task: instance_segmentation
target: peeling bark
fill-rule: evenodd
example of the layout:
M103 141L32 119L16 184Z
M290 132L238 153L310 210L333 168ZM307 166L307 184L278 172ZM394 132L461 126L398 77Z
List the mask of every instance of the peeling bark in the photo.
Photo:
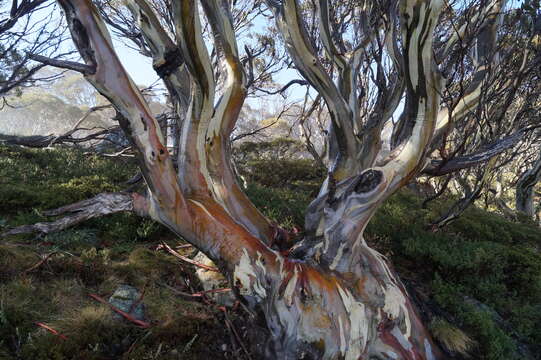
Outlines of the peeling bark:
M394 54L402 69L404 93L406 101L403 117L409 127L408 136L378 167L367 161L370 167L361 171L359 157L361 148L355 133L352 88L361 50L344 62L325 34L327 51L334 54L344 80L348 78L350 82L337 87L320 64L305 32L296 0L286 0L281 4L268 0L298 69L326 101L331 113L336 154L332 171L318 198L310 205L306 218L306 238L287 254L273 250L268 244L273 235L267 221L258 214L236 185L230 165L229 137L246 95L246 84L231 24L228 1L222 0L202 0L201 4L211 24L216 44L228 73L224 96L215 102L215 79L201 32L198 4L195 0L174 1L173 7L176 23L176 42L192 80L190 105L182 133L177 171L165 146L163 136L142 95L122 66L114 50L105 25L90 0L58 0L65 12L73 39L86 65L96 70L84 75L115 107L121 125L138 151L138 161L148 188L148 196L137 200L132 207L143 209L146 215L163 224L205 253L230 278L231 286L242 300L263 312L270 334L266 358L293 359L311 357L317 359L441 359L442 355L430 338L403 286L382 255L369 247L363 239L364 229L381 203L418 174L424 166L427 150L433 138L439 111L442 80L433 55L433 34L442 6L442 0L403 0L398 4L403 52ZM177 64L167 65L169 39L163 36L142 0L132 0L132 8L139 17L147 40L154 43L155 68L165 77L175 71ZM384 101L380 106L384 115L393 102ZM326 16L325 2L320 2L320 13ZM380 120L374 120L375 128L382 125Z

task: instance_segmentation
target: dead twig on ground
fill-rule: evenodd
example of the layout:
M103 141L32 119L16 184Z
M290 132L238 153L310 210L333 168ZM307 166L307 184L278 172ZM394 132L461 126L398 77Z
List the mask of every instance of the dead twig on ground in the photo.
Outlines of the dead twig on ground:
M180 254L164 242L163 241L161 245L157 247L158 250L163 248L164 249L174 256L181 260L191 264L195 266L199 267L208 271L221 272L218 268L205 265L197 262L191 259Z
M135 318L131 315L130 314L123 311L114 306L104 299L99 296L95 294L89 294L90 297L103 304L107 305L114 311L122 316L129 321L133 323L142 328L147 328L151 327L151 324L149 323Z
M42 259L37 263L28 269L23 272L26 274L38 268L49 260L49 258L58 253L58 251L56 251L51 253L50 253L45 256L40 255L40 256Z
M40 322L36 322L35 324L40 327L45 329L55 335L64 340L68 340L68 338L64 335L60 333L54 329L45 324Z
M228 315L227 310L225 307L222 306L218 308L224 313L226 325L230 328L234 335L237 341L245 353L248 358L248 359L252 360L252 358L241 338L233 324Z

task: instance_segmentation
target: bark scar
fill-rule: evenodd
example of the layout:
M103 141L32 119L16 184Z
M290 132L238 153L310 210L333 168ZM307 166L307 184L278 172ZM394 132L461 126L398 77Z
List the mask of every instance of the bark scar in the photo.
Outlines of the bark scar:
M383 177L383 173L379 170L369 169L360 175L356 185L355 184L354 191L357 193L366 193L371 191L375 189L382 181Z

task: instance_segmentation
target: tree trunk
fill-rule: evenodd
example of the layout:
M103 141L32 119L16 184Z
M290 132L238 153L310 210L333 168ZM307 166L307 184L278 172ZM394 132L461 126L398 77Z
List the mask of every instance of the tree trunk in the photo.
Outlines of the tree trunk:
M516 186L516 209L517 211L526 215L531 219L535 219L534 194L534 188L541 178L541 154L533 165L532 168L524 172L519 179Z
M262 312L270 333L266 356L270 359L440 359L442 355L432 342L404 288L382 255L369 247L363 239L364 229L382 202L413 178L424 166L425 153L432 139L439 109L442 80L433 57L433 33L443 2L439 0L402 0L399 7L403 52L403 69L406 97L404 116L410 135L377 168L372 164L377 156L371 156L367 170L360 172L358 154L363 153L354 132L356 97L352 87L342 84L339 90L313 56L314 52L299 25L300 13L295 0L286 0L281 4L269 1L289 47L298 47L292 55L301 71L324 97L331 112L334 140L333 175L310 206L306 215L306 237L287 254L271 249L272 232L268 222L249 201L236 183L231 167L229 137L246 95L245 82L237 50L228 0L202 0L202 8L210 22L227 74L227 79L223 97L215 103L215 79L201 31L198 2L191 0L173 1L177 40L175 44L160 27L145 0L130 1L155 55L155 67L172 88L183 87L178 81L179 63L167 61L177 42L192 79L189 112L184 122L179 150L178 173L164 143L164 138L142 95L122 66L114 50L105 25L90 0L58 0L65 12L72 36L85 63L85 76L114 106L119 114L120 124L137 150L138 161L149 191L146 198L137 198L136 210L163 224L206 254L226 274L237 294L243 301ZM350 78L353 87L360 54L357 50L347 64L342 61L341 79ZM376 128L382 124L374 120L372 125ZM367 146L379 146L377 140Z

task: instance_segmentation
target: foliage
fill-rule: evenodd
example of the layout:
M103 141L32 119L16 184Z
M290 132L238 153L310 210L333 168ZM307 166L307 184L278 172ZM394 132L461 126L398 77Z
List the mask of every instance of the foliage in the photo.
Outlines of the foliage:
M235 150L235 157L239 173L243 180L251 184L255 183L270 188L277 188L308 193L311 197L315 197L323 180L326 170L315 165L314 161L308 159L298 158L303 151L303 145L297 140L286 138L276 138L269 141L253 142L242 142ZM283 197L286 194L282 193L279 197Z
M300 229L303 227L304 219L304 211L312 199L307 193L284 188L267 187L256 183L252 183L247 187L246 192L252 201L260 211L272 221L281 227L290 230L295 228Z
M519 342L527 343L540 355L541 336L536 329L541 320L541 256L538 248L541 241L541 231L531 224L513 223L500 216L474 208L468 209L461 218L441 232L433 233L424 226L439 215L438 211L421 209L421 198L412 192L404 190L385 203L368 226L367 232L375 246L388 255L401 274L414 274L427 292L431 293L437 305L450 315L450 319L468 334L478 345L473 354L476 359L506 360L522 359L518 347ZM450 199L438 201L432 208L445 209Z

